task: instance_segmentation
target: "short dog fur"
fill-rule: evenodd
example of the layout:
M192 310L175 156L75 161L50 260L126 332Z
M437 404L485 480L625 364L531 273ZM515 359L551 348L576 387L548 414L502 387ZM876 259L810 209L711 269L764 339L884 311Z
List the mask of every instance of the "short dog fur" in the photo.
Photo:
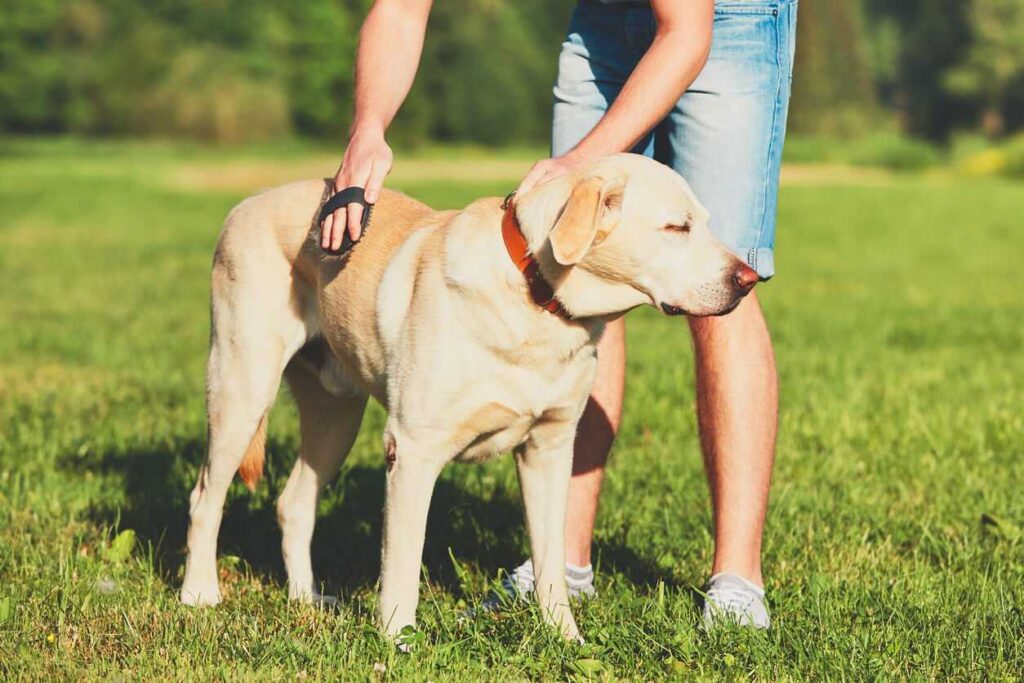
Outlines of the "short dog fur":
M283 374L298 405L301 425L300 453L277 505L290 598L320 601L309 557L318 493L336 474L354 441L369 395L389 410L383 440L387 476L379 613L380 626L392 636L415 621L426 520L434 483L442 467L453 460L478 462L512 450L517 465L536 576L536 595L545 619L569 638L578 638L564 579L564 522L575 432L595 375L596 345L606 321L647 303L670 313L720 314L731 310L756 281L755 273L710 236L707 214L681 176L645 157L625 154L607 157L517 198L514 208L522 233L570 319L549 314L531 300L523 276L512 263L501 237L501 200L482 198L461 211L438 211L396 192L385 191L376 205L369 231L345 258L324 259L317 246L314 219L327 194L324 180L305 181L275 188L243 201L230 213L216 248L212 276L212 325L207 384L209 450L191 497L188 557L180 600L193 606L220 602L215 548L226 492L236 471L251 488L261 475L267 415Z

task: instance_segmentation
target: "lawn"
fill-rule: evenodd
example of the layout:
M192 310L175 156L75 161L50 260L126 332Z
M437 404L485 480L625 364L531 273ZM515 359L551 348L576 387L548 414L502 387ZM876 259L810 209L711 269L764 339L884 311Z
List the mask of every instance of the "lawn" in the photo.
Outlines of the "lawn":
M0 143L0 675L5 679L454 679L679 678L1020 679L1024 671L1024 298L1016 281L1024 245L1024 184L947 174L903 175L836 169L788 169L781 198L776 279L759 289L776 342L783 392L778 457L766 539L765 572L775 626L768 634L699 629L695 598L710 566L709 510L695 431L692 358L685 323L642 310L629 316L629 382L624 424L608 477L595 543L599 599L576 609L587 645L568 645L542 626L536 609L526 606L501 617L459 621L462 608L481 599L500 568L512 566L527 552L514 469L508 458L480 467L452 466L443 474L434 497L424 558L419 647L400 656L372 627L384 477L379 442L383 412L374 406L342 474L321 499L313 567L342 601L329 613L286 603L274 505L298 446L296 413L284 394L271 414L267 478L254 494L233 484L220 540L223 605L196 611L178 605L188 499L204 450L203 376L208 332L208 269L220 223L231 205L262 185L333 172L334 156L297 146L217 150L170 145L15 141ZM483 194L505 194L529 163L529 153L433 152L400 161L391 184L438 207L458 207Z

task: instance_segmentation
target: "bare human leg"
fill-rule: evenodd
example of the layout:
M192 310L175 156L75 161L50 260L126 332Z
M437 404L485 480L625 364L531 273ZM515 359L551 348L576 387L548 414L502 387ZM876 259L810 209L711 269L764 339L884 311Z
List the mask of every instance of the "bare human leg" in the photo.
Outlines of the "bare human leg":
M763 584L761 568L761 547L776 441L778 410L778 386L774 354L770 337L756 294L751 293L731 315L714 318L691 318L690 323L694 341L697 376L697 415L713 510L715 549L712 574L729 573L739 576L759 586Z
M713 509L715 550L712 573L731 572L757 585L762 585L760 553L776 439L778 392L774 355L768 330L755 293L750 294L729 316L690 319L697 371L697 414ZM606 460L620 421L624 383L625 351L624 323L620 320L610 324L599 348L597 381L578 430L566 528L567 560L572 564L589 565L593 530Z
M574 565L585 567L591 564L591 547L605 465L621 420L625 375L625 326L624 319L620 318L608 324L598 347L598 367L596 380L586 407L578 425L574 449L573 468L569 491L566 524L566 561Z

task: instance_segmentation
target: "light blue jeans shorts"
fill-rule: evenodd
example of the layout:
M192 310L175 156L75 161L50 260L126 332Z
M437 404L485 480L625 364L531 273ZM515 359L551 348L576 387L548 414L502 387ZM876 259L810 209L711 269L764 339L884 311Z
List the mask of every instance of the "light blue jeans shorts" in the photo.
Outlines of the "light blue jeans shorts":
M734 0L716 2L711 53L701 73L659 126L638 143L633 151L651 156L684 176L711 215L711 232L766 280L774 274L774 242L779 176L791 85L797 14L797 0ZM575 9L559 60L559 73L554 92L552 155L561 155L573 148L601 119L654 38L656 23L649 6L639 3L602 4L595 0L582 0Z

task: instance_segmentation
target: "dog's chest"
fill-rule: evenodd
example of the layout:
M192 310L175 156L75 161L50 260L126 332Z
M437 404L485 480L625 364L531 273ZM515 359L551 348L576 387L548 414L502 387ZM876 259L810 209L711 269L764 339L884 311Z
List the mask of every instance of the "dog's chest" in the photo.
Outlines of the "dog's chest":
M460 462L482 462L531 442L541 445L545 435L560 428L572 430L578 411L589 390L592 379L593 353L579 362L560 367L560 372L546 376L522 368L516 373L505 374L499 388L491 387L488 399L461 405L467 410L461 410L455 440L461 445L455 459Z
M471 440L469 444L455 459L462 463L478 463L485 462L503 453L514 449L524 442L536 419L531 415L509 416L504 408L499 405L492 408L484 408L476 418L491 422ZM496 423L502 425L493 428Z

